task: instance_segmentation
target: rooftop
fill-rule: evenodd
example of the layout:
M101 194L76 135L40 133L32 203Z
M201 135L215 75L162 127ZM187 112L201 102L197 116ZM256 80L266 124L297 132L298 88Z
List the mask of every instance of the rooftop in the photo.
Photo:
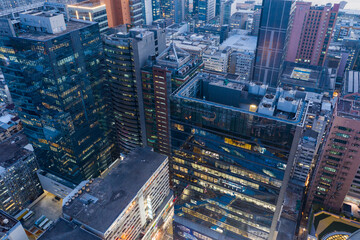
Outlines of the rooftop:
M83 224L87 225L96 230L105 233L106 231L132 200L135 198L139 191L157 169L168 157L154 152L147 148L137 148L126 156L126 157L118 166L111 170L107 176L103 178L98 178L93 181L82 194L74 198L63 207L63 214L69 216Z
M86 240L99 240L100 238L88 232L77 225L69 222L61 218L53 225L53 226L42 235L40 236L39 240L60 240L67 239Z
M83 1L75 4L69 5L67 6L70 8L79 8L93 10L101 7L106 5L99 0L86 0L88 1Z
M0 211L0 238L1 238L12 228L18 223L18 220L17 220L5 212L1 210Z
M0 144L0 166L6 169L15 163L20 159L25 156L29 155L32 152L24 148L29 144L28 140L24 134L20 133L14 135Z
M174 92L174 97L182 99L192 102L197 102L218 107L246 113L286 122L286 123L303 125L304 113L307 108L306 98L307 92L296 91L286 87L282 88L271 88L261 83L250 83L234 81L226 78L222 76L204 73L200 73L185 84L182 85L178 90Z
M171 43L169 47L164 50L157 58L157 62L161 65L169 65L169 67L179 68L180 67L190 60L191 55L189 53L182 49L178 47L173 43Z
M342 117L356 120L360 120L360 103L359 99L360 95L359 93L353 93L355 94L351 94L343 96L343 98L340 98L337 104L337 116L341 116Z
M86 27L90 25L97 24L96 22L85 21L83 20L71 19L70 21L66 22L66 30L63 31L55 34L46 33L33 30L29 29L21 29L17 31L17 37L20 38L29 39L39 41L46 41L69 33Z
M358 71L346 71L345 76L345 80L343 88L343 95L355 93L360 93L360 72Z
M318 92L329 91L333 91L335 87L335 81L331 79L328 72L326 68L319 66L312 66L300 63L284 62L284 66L280 78L280 84L283 86L290 86L307 91L314 91Z
M231 36L224 41L219 48L224 49L227 47L231 47L233 50L240 51L250 51L255 52L257 43L257 37L244 34L238 34Z

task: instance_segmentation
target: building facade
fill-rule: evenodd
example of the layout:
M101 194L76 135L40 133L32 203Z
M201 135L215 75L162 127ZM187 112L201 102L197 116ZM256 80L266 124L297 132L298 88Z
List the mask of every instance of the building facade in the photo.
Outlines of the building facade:
M25 135L21 133L4 141L0 145L0 156L1 154L0 163L0 209L10 214L14 215L18 212L26 207L38 198L43 193L43 189L37 176L38 165L36 159L32 146L28 142Z
M119 239L125 239L134 240L138 239L149 240L159 237L161 239L167 225L171 224L173 212L173 194L169 186L169 168L168 157L154 152L147 148L138 148L128 154L124 161L114 168L103 178L98 178L90 182L84 186L85 190L76 191L66 199L63 208L63 214L65 219L77 225L83 229L90 235L94 235L102 239L110 240ZM66 231L59 234L67 235Z
M337 3L332 7L327 5L325 6L311 6L311 2L296 2L295 7L291 14L288 40L287 47L286 58L285 56L286 61L306 63L310 65L320 66L324 65L327 53L332 37L339 9L339 5Z
M116 31L115 33L109 33L104 39L104 49L107 75L110 82L111 100L114 116L114 131L117 139L116 141L119 146L122 153L127 153L137 146L141 146L146 143L146 136L143 104L143 100L141 76L141 68L146 64L146 60L151 56L155 55L165 47L164 40L165 39L164 32L160 29L149 30L140 28L135 28L127 32Z
M99 24L100 32L102 33L106 31L109 27L108 24L108 20L105 3L103 3L99 0L87 0L89 1L85 1L75 4L66 6L68 7L68 9L70 18L74 18L84 20L98 22Z
M204 22L208 22L209 21L215 17L216 5L216 0L197 0L198 4L198 19Z
M104 109L107 105L103 101L103 77L100 65L102 61L102 47L98 24L89 22L73 21L65 22L62 14L58 15L44 12L36 12L21 15L21 29L16 29L10 24L8 34L1 37L0 44L2 48L1 54L6 59L1 67L7 82L19 115L24 127L24 131L34 148L41 168L67 180L77 183L81 181L98 175L111 164L112 160L110 156L112 146L108 138L108 133L105 129L106 122L103 117Z
M321 150L321 153L308 195L307 209L316 204L332 210L339 211L356 175L360 165L359 156L357 153L360 145L360 135L359 115L357 109L360 103L357 100L358 93L346 95L338 100L329 129L326 136L324 146Z
M182 84L192 77L202 65L202 62L200 58L192 56L185 51L179 48L174 44L172 44L155 59L148 61L148 63L142 70L142 79L144 107L146 127L146 135L147 145L151 147L156 151L166 155L170 155L170 94Z
M261 82L273 86L277 86L281 65L283 58L286 36L289 20L290 12L293 0L264 0L262 5L261 18L259 28L259 34L254 65L254 69L252 79L255 82Z
M105 6L106 4L106 9L108 20L109 27L115 27L121 25L128 25L132 27L141 25L145 23L145 19L143 13L143 0L127 0L123 1L111 0L104 0Z
M221 77L202 73L198 75L180 87L171 97L171 114L172 164L171 168L177 200L175 206L174 238L179 239L186 239L187 234L201 235L207 239L276 239L277 231L285 192L291 171L293 159L303 126L306 103L303 99L295 99L293 93L287 91L271 89L264 85L251 84L244 84ZM295 102L290 104L285 102L290 100Z

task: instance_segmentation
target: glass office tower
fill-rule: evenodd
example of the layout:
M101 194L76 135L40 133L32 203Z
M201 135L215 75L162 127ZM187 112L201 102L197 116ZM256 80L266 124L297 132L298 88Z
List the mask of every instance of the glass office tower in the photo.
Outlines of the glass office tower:
M281 63L283 58L285 43L291 8L293 0L263 0L257 47L252 81L257 82L261 82L273 86L277 86Z
M105 129L106 123L103 112L106 106L102 99L102 95L104 80L101 69L102 53L102 47L98 24L82 21L70 21L65 23L62 15L35 12L21 15L21 30L12 25L7 26L10 31L0 37L0 57L4 60L1 68L24 127L25 133L34 147L41 168L62 178L75 183L97 176L111 164L111 146L108 141L108 133ZM50 26L49 22L57 23Z
M175 206L174 239L189 239L191 235L203 239L272 239L276 236L286 187L288 182L293 160L307 107L305 98L285 89L274 89L253 83L243 84L217 76L201 73L180 87L171 97L171 125L172 161L171 168L177 200Z

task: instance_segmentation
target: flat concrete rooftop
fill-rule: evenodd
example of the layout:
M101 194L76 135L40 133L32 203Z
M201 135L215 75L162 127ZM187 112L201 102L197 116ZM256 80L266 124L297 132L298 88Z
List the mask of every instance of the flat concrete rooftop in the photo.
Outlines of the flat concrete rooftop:
M63 210L64 214L103 233L106 231L125 208L136 196L139 191L152 175L167 158L166 156L154 152L147 148L137 148L126 156L126 158L116 167L111 170L108 175L103 178L97 178L88 186L86 191L75 198L71 202L64 205Z
M60 218L53 226L42 235L40 236L39 240L62 240L66 239L87 240L100 240L100 238L90 233L85 230L80 228L78 225L68 222L64 219Z
M28 150L24 148L25 146L29 144L28 140L24 134L20 133L14 135L0 144L0 166L5 168L9 167L15 163L20 159L32 153Z
M77 30L81 29L90 25L97 24L96 22L85 21L81 20L73 20L73 19L67 22L66 23L66 30L63 31L55 34L46 33L33 30L23 29L17 31L17 38L21 38L34 40L39 41L45 41L64 35L74 31Z

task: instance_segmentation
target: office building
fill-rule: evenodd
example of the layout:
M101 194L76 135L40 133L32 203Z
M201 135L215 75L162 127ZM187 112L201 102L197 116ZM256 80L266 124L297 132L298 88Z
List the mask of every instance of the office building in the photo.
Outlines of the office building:
M274 87L278 84L278 79L283 58L286 36L288 26L291 7L293 0L264 0L262 4L261 20L259 27L259 34L255 59L252 81L267 84Z
M198 4L198 18L199 20L207 23L208 22L215 17L216 5L216 0L197 0Z
M0 116L0 142L1 142L9 138L17 133L22 130L22 124L20 121L19 117L16 116L7 112L4 112L2 116Z
M126 158L111 170L107 175L102 178L98 178L91 181L78 191L64 200L63 213L65 220L69 221L76 225L88 234L93 235L101 239L127 239L131 240L140 239L148 240L153 239L156 235L160 240L165 227L171 223L173 211L173 195L169 186L169 170L168 159L166 156L153 152L148 148L138 148L128 154ZM59 232L57 224L48 233L49 237L43 239L55 239L49 236L55 236L52 232L57 231L63 239L68 236L69 232ZM59 228L62 228L64 224L60 224ZM71 232L74 229L68 228Z
M28 240L28 237L21 223L16 219L7 213L1 210L0 211L0 225L1 229L0 236L1 239L18 240Z
M360 121L358 109L360 103L357 99L358 93L346 95L339 99L333 114L332 123L326 137L315 172L308 195L307 210L312 206L319 205L331 210L339 211L347 194L352 186L352 183L356 175L360 165L359 154L357 154L360 141Z
M203 35L206 34L218 35L220 38L220 43L222 43L228 38L229 30L229 25L210 24L206 24L206 25L195 28L194 32L196 33L203 34Z
M110 28L115 27L120 25L137 26L143 25L145 21L143 13L143 0L133 0L135 1L128 0L124 1L112 0L104 0L103 2L105 3L108 20L108 24Z
M335 90L336 76L331 76L331 72L329 72L329 68L320 66L312 66L302 63L284 62L282 70L279 79L279 86L286 86L290 87L294 89L318 93L326 93L330 96L332 96Z
M73 20L65 23L63 15L45 12L32 12L20 15L21 24L16 26L9 24L0 38L1 54L6 58L1 67L8 85L26 134L34 148L40 168L74 183L78 183L85 179L97 176L111 164L111 144L108 140L108 134L102 117L107 105L103 100L104 79L101 71L102 57L102 47L98 24L96 23Z
M261 14L261 9L258 9L254 11L253 15L253 19L251 27L251 35L256 36L258 36L260 24Z
M0 3L0 13L9 9L12 9L25 6L27 5L36 4L42 4L46 1L44 0L2 0Z
M222 43L221 47L223 48L229 46L232 50L229 61L229 67L228 72L232 74L238 74L241 80L250 80L252 70L255 56L257 37L249 35L247 31L237 30L233 30L230 37Z
M231 15L230 20L227 24L230 24L231 29L244 29L244 30L248 28L250 18L250 14L253 14L253 11L239 10L241 11L237 11Z
M108 19L106 11L106 7L104 3L103 4L101 0L88 0L75 4L66 6L68 7L68 9L70 18L72 18L90 21L98 22L99 24L100 32L102 33L106 31L109 27L108 26Z
M192 56L172 43L170 46L155 59L149 60L147 64L142 70L142 79L144 108L145 116L147 145L151 147L156 151L166 155L170 155L170 102L169 98L172 92L178 88L182 84L192 77L202 65L201 59L196 56Z
M152 10L152 15L153 21L156 21L161 19L162 18L161 11L161 6L160 1L154 0L152 0L152 6L151 4Z
M172 170L177 200L175 204L174 231L174 239L186 239L188 235L204 239L276 239L277 232L284 227L280 216L283 203L287 201L285 195L299 138L303 128L308 103L306 99L307 93L278 88L271 88L261 84L236 82L219 76L201 73L175 91L171 97L171 106Z
M323 136L328 122L331 118L332 110L332 106L330 102L321 94L309 94L309 96L311 103L309 107L305 121L305 127L300 139L295 156L294 163L294 167L292 171L291 178L295 184L299 186L304 190L308 183L308 179L310 179L310 175L314 169L318 155L318 150L321 146Z
M143 108L143 100L141 76L141 69L146 63L149 56L156 55L157 52L161 52L165 47L165 32L161 29L155 29L151 30L140 28L135 28L127 32L116 31L105 36L104 40L104 49L107 75L110 82L111 100L114 116L114 130L117 139L116 143L120 148L121 152L125 153L129 152L136 147L146 144L146 139L145 122Z
M223 24L230 25L231 21L231 18L233 14L237 11L236 6L236 2L233 0L230 0L223 2L221 7L220 16L220 25L225 25Z
M174 22L177 23L182 23L185 19L186 11L185 0L175 0L174 3Z
M231 52L231 47L227 47L222 50L214 49L210 49L206 50L203 54L204 69L211 72L221 72L225 73L228 72L229 64L229 59Z
M295 2L295 8L291 14L286 56L285 61L305 63L311 65L320 66L324 65L327 53L331 40L339 9L339 5L335 4L332 8L330 5L322 6L311 6L311 2Z
M38 166L32 147L28 142L26 136L20 133L4 141L0 145L0 209L8 213L13 215L26 207L40 196L44 192L36 173Z
M161 0L160 3L161 18L165 20L166 26L168 26L174 23L175 8L176 4L179 4L179 1L177 0L177 2L170 0Z

